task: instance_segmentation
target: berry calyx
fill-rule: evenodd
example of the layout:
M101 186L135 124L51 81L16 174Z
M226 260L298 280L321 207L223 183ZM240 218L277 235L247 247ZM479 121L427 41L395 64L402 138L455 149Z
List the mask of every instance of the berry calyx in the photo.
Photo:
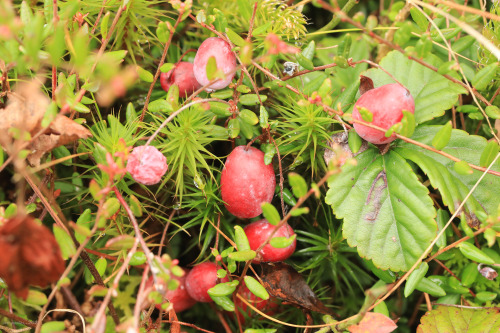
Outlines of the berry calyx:
M387 130L400 121L403 117L404 110L414 113L415 107L413 98L408 90L399 84L396 83L392 84L387 84L380 87L369 90L362 95L355 104L352 113L353 119L358 120L363 120L360 111L361 107L367 109L373 116L372 124ZM359 136L369 142L376 144L386 144L393 141L397 138L394 134L387 138L384 132L358 123L354 123L354 127Z

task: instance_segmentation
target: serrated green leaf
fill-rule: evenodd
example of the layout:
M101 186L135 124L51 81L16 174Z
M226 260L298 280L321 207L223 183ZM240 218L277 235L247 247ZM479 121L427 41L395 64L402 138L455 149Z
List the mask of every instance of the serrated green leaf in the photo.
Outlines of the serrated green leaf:
M250 247L248 239L242 227L240 226L236 226L234 227L235 231L235 237L234 239L237 246L237 249L240 251L250 250Z
M269 295L265 288L254 278L250 276L245 276L244 279L245 284L250 291L256 296L264 300L265 300L269 299Z
M280 221L281 219L279 214L277 210L272 204L268 203L262 203L261 207L262 207L263 214L269 223L273 225L277 225Z
M422 169L429 179L432 186L440 191L444 203L453 213L460 202L461 203L483 173L476 170L470 175L459 175L454 170L454 162L446 157L413 144L403 142L399 139L395 146L395 151L403 157L415 163ZM486 211L488 214L495 213L500 202L500 178L493 175L487 174L469 198L465 204L465 210L470 213L482 212ZM482 151L486 148L487 141L482 137L470 135L463 131L453 129L450 141L443 151L471 164L478 165ZM429 145L441 126L419 126L411 139ZM500 161L491 168L496 171L500 171Z
M499 64L498 62L486 66L476 73L473 80L471 82L475 89L479 90L483 90L486 89L495 76L497 72Z
M451 82L439 74L409 59L404 55L397 51L391 51L380 61L380 66L392 75L409 90L415 101L415 120L417 124L421 123L439 116L443 115L445 111L453 106L458 99L459 94L468 93L465 89L457 84ZM370 69L364 74L373 80L376 87L395 82L384 71L377 69ZM428 55L422 60L438 68L443 62L434 55Z
M440 130L437 132L432 141L432 145L437 149L440 150L444 148L449 142L451 137L452 125L450 120L449 122L442 126Z
M270 241L269 243L272 247L282 249L280 248L285 248L289 246L293 243L296 238L296 236L295 234L290 237L273 237Z
M421 322L417 329L417 333L439 333L450 332L463 333L475 331L478 332L498 332L500 329L500 317L498 308L486 308L482 309L445 306L436 306L438 307L428 312L421 318Z
M488 167L493 161L498 153L500 148L497 142L493 140L488 142L488 143L484 149L481 154L480 161L480 166L484 167Z
M256 94L245 94L247 95L242 95L240 98L240 103L243 105L250 106L260 104L258 97ZM263 104L267 99L267 96L265 95L260 95L260 98Z
M420 183L411 168L399 154L392 150L381 156L377 149L371 148L356 157L357 165L344 165L342 172L330 181L325 203L332 205L336 217L344 219L343 234L350 246L357 247L358 252L363 258L371 259L376 266L382 269L390 269L394 271L406 271L411 267L429 245L435 236L437 228L434 218L436 213L427 188Z
M226 32L227 36L231 41L234 44L241 47L245 46L245 40L241 37L235 32L229 28L226 28Z
M73 256L76 252L76 248L74 243L70 236L59 226L55 224L54 223L53 228L54 235L59 246L61 250L61 255L64 260L65 260Z
M293 172L288 174L288 178L291 188L292 186L292 191L294 195L298 198L299 198L307 194L308 188L307 184L304 178L298 174Z

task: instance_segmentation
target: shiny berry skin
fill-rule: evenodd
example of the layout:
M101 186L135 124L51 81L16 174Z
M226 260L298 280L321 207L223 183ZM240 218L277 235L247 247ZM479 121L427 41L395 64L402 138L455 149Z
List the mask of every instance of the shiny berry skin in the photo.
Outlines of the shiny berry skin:
M403 116L402 110L406 110L414 114L415 106L413 98L408 90L399 84L396 83L392 84L387 84L380 87L369 90L362 95L355 104L353 110L352 115L355 120L363 120L358 108L363 107L369 110L373 115L373 121L370 123L386 130L402 120ZM386 144L393 141L397 138L394 134L388 138L385 137L385 133L376 129L368 127L358 123L354 123L354 128L358 134L365 140L374 144Z
M193 71L197 80L202 87L206 85L211 81L207 78L206 67L210 57L215 57L217 69L222 71L227 76L223 79L220 79L206 88L207 91L212 91L222 89L228 86L231 82L235 74L236 64L236 57L229 44L220 38L216 37L210 37L203 42L198 49L194 61Z
M179 89L179 97L186 97L190 95L201 87L194 75L193 70L193 64L188 62L180 62L175 68L167 72L160 75L160 82L162 89L167 92L173 84L177 85Z
M196 302L187 292L185 284L186 277L189 272L187 269L183 269L185 274L181 277L179 277L172 275L170 277L179 281L179 286L174 290L167 290L165 294L164 298L172 304L174 309L177 313L181 312L192 307ZM153 282L152 276L146 284L152 284ZM156 304L156 309L161 309L161 304Z
M209 294L208 295L208 290L216 285L218 280L217 275L217 269L222 269L212 262L204 262L192 268L190 272L187 274L185 283L186 289L189 295L195 300L199 302L213 302ZM226 277L220 281L223 282L227 282L228 278Z
M228 211L237 217L242 218L252 218L257 216L262 213L261 204L265 202L271 202L273 197L276 184L274 169L271 164L267 165L264 164L264 153L258 149L253 147L238 146L228 155L221 177L221 196Z
M131 175L133 179L139 183L146 185L153 185L161 181L161 179L166 172L168 168L166 157L156 148L152 146L136 146L128 158L126 169Z
M265 218L264 219L251 223L244 228L244 231L248 239L251 249L255 251L265 242L276 227L268 222ZM276 262L285 260L291 256L294 252L296 247L296 239L286 248L274 248L268 243L257 255L253 262ZM278 237L284 237L288 238L293 236L295 234L292 228L288 224L284 224L274 235L273 238Z

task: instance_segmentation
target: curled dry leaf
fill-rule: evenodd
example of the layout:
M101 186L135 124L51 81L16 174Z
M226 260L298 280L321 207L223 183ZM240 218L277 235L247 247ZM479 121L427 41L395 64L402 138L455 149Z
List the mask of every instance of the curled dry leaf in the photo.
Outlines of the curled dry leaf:
M478 266L478 270L482 276L489 280L493 280L497 278L498 277L498 273L493 268L486 266L482 266L482 264L479 264Z
M31 216L18 216L6 221L0 228L0 252L2 257L0 261L0 277L7 283L9 290L15 293L19 297L26 298L28 294L28 289L29 285L33 285L44 287L51 283L56 282L65 269L65 263L62 257L59 246L52 232L45 226L37 223Z
M261 264L262 269L261 278L264 286L270 295L278 298L305 309L316 312L332 315L334 313L324 305L318 298L308 285L300 273L299 273L291 266L282 262L272 263Z
M17 128L29 132L32 136L42 129L41 123L50 101L48 97L40 90L40 84L34 81L26 83L20 83L14 92L10 94L5 108L0 109L0 143L7 151L13 141L12 133L8 131L11 128ZM33 166L40 166L40 160L44 154L59 146L68 144L82 138L87 138L92 135L88 129L59 113L46 130L44 134L34 139L28 147L31 152L27 157L29 163Z

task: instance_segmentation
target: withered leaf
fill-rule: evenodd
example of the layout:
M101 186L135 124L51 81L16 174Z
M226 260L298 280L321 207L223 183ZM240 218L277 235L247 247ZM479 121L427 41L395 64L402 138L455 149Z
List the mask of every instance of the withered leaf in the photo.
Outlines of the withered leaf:
M361 95L362 95L368 91L374 89L374 84L371 78L361 75L360 78L360 84L359 91Z
M389 333L397 329L397 326L392 319L380 313L368 312L363 318L357 325L352 325L348 327L349 332L354 333L367 333L365 332L374 333Z
M32 136L41 130L41 122L50 103L49 98L40 90L40 84L35 81L18 84L15 91L9 95L8 101L5 108L0 108L0 144L8 151L13 139L9 133L9 128L17 128L29 132ZM65 116L58 114L54 120L47 129L45 133L33 140L28 148L31 152L27 158L29 163L33 166L39 166L40 160L44 154L59 146L67 144L82 138L89 138L91 134L89 130Z
M262 263L261 266L262 270L261 277L263 284L269 294L273 296L311 311L332 315L334 313L324 305L318 298L308 285L300 273L297 272L294 268L287 264L281 262L277 263Z
M44 287L49 284L57 281L65 269L65 263L62 258L59 246L52 232L45 226L37 223L31 216L19 216L8 220L0 227L0 251L2 258L0 261L0 277L7 283L9 290L15 293L19 297L26 298L28 294L28 289L29 285L33 285Z

